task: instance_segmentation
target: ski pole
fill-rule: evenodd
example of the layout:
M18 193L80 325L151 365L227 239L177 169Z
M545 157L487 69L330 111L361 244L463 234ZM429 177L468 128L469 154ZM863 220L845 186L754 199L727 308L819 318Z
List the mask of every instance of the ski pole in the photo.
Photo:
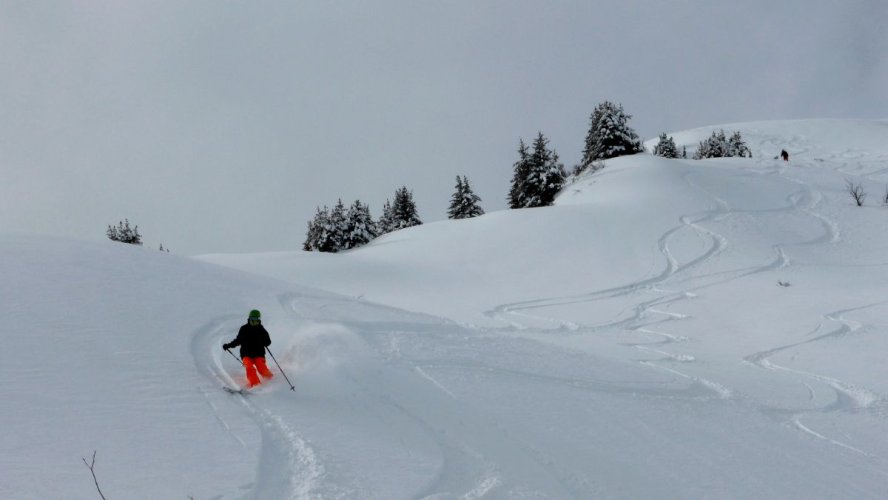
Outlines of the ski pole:
M243 364L243 361L237 358L229 349L225 349L228 353L242 364Z
M275 363L290 386L291 391L295 391L295 386L292 384L279 364L273 354L267 346L266 345L266 350L272 358Z

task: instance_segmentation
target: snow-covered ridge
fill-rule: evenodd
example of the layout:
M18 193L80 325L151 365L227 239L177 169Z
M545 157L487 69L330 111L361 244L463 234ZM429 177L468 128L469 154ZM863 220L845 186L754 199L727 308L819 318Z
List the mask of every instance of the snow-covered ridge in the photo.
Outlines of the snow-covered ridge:
M392 233L361 249L335 255L300 252L182 258L142 248L25 236L0 236L0 312L4 317L0 396L0 498L97 498L92 478L80 459L97 450L97 476L108 498L833 498L879 498L885 490L888 327L888 238L881 229L888 214L880 202L888 179L888 125L884 121L806 120L726 125L670 134L678 144L694 144L715 129L741 130L755 157L696 161L670 160L644 155L622 158L564 190L553 207L491 213L475 219L439 222ZM248 397L226 394L220 386L243 383L242 367L222 349L252 307L263 310L274 353L297 387L294 392L279 378ZM846 178L859 182L871 193L864 207L854 206L844 189ZM789 163L772 159L781 148L791 152Z
M687 146L689 151L695 150L699 142L710 136L713 131L724 130L726 133L739 130L757 158L775 158L783 148L789 152L791 159L800 154L810 159L821 157L832 157L861 152L878 156L888 153L888 146L884 141L888 124L887 120L832 119L809 119L805 120L782 120L734 123L701 127L689 130L667 133L675 140L677 147ZM645 141L645 146L648 151L652 150L658 139Z

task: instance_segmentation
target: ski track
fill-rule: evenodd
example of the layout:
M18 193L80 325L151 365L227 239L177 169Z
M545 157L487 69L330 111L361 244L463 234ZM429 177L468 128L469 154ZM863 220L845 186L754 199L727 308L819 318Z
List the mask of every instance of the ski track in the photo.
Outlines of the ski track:
M197 369L210 380L209 388L199 388L214 411L217 419L233 438L246 448L245 442L231 430L220 414L219 405L237 401L255 422L261 434L261 444L256 478L252 485L252 492L247 498L266 498L299 499L317 498L323 487L324 468L314 451L300 435L280 417L265 409L249 395L230 395L221 390L221 386L238 386L223 367L220 346L224 338L237 329L239 317L225 316L213 320L195 332L192 338L191 350Z
M650 342L622 344L662 358L638 360L640 364L690 381L689 389L644 388L629 381L577 380L451 360L417 362L403 357L396 332L405 325L376 323L369 336L387 331L387 345L378 350L397 366L405 367L418 381L435 387L435 406L446 409L443 415L429 414L355 378L351 381L378 404L387 406L415 421L437 444L445 460L438 475L417 498L433 498L455 489L464 491L457 498L474 499L507 493L502 473L497 466L497 454L506 452L537 472L543 471L570 496L582 497L585 492L569 490L571 482L542 452L510 441L507 436L478 435L472 446L458 440L459 432L447 432L452 423L472 416L452 409L459 396L427 371L446 367L567 386L575 390L588 390L652 398L675 397L701 397L695 386L711 394L714 399L745 399L734 390L718 382L685 373L677 367L699 361L695 356L666 350L694 340L687 336L666 331L663 327L690 318L687 314L665 309L683 301L695 299L703 290L744 277L792 266L784 244L773 244L775 259L761 265L691 276L690 271L717 258L731 246L728 238L707 228L705 224L741 214L770 213L800 213L817 220L823 230L819 236L793 246L835 244L842 240L840 224L817 211L824 194L791 177L788 165L760 158L747 175L776 176L799 187L786 196L786 206L758 211L734 209L726 201L692 183L689 172L683 176L686 183L709 194L715 207L705 212L680 216L678 224L658 237L657 248L665 262L662 269L637 282L576 295L542 298L499 305L483 314L507 327L493 330L499 334L517 331L533 333L554 330L570 336L602 332L632 331L657 339ZM199 388L223 428L245 449L248 445L232 431L219 412L220 404L237 401L254 421L262 436L258 470L251 497L298 498L338 497L350 494L337 486L324 484L325 468L310 445L283 418L262 407L258 399L214 393L216 385L236 385L222 365L222 355L217 346L226 333L235 329L237 318L228 316L215 319L194 333L191 349L198 370L210 380L209 388ZM823 314L825 320L839 324L837 328L805 340L760 351L744 357L743 361L756 368L799 378L814 403L818 395L811 381L830 387L836 394L835 402L818 409L793 411L787 422L799 432L847 450L878 459L862 449L812 429L801 421L807 414L872 410L877 417L887 398L834 378L774 364L770 359L782 351L830 339L841 338L858 332L864 325L844 318L845 314L882 304L886 301ZM661 296L636 303L628 317L596 325L584 325L532 312L548 308L636 295L644 292ZM862 162L853 151L845 151L837 173L873 178L888 173L884 157ZM704 250L686 262L679 261L669 248L672 237L690 231L706 244ZM796 158L809 152L802 137L773 141L772 149L789 148ZM296 296L281 296L281 304L297 316ZM769 410L765 405L752 401L745 401L763 411ZM408 326L417 331L433 328L420 324ZM464 470L469 462L477 465L471 474ZM794 168L812 165L794 163Z
M388 377L413 389L402 392L408 395L405 401L400 397L401 391L368 381L363 376L347 371L343 374L353 386L360 405L380 415L399 415L414 423L441 453L442 463L439 471L413 498L439 497L480 498L490 495L509 496L510 486L499 469L498 462L517 460L524 463L525 470L534 471L548 477L551 491L568 491L557 478L557 471L537 459L513 439L490 431L490 423L463 406L457 395L430 373L431 365L416 362L405 355L401 347L400 334L441 335L443 324L446 332L457 326L450 323L441 323L440 319L409 313L432 323L406 323L342 319L337 321L359 332L361 336L386 363L376 368L376 376ZM293 314L305 312L303 298L291 295L280 296L280 303ZM466 429L489 429L475 432L470 444L461 439ZM577 497L587 496L580 492L565 493L565 496ZM359 498L358 492L350 492L346 497ZM506 459L502 457L502 448L509 450ZM415 394L421 394L420 402L415 400Z
M886 398L878 395L873 392L842 381L834 378L778 365L770 361L770 358L783 351L829 339L839 338L855 334L864 327L861 323L845 319L843 315L849 313L888 303L888 300L848 309L825 314L824 319L840 324L838 328L812 338L799 342L789 344L745 356L744 361L761 369L784 372L820 382L832 388L836 393L836 402L817 411L823 413L833 411L842 411L847 412L868 410L876 404L886 402ZM811 394L811 400L814 399L815 392L811 385L805 384ZM819 330L818 326L812 334Z
M457 404L452 404L456 396L430 377L421 375L419 380L406 383L431 383L441 391L410 391L411 394L425 394L420 401L399 401L397 394L352 376L350 380L373 405L380 405L406 417L415 423L435 442L443 457L443 463L437 476L415 497L424 498L445 495L449 497L459 490L459 498L479 498L495 489L507 488L497 463L501 460L505 462L519 462L522 470L532 472L540 480L548 483L547 491L562 491L562 496L579 498L585 496L584 492L572 490L569 484L564 481L560 471L549 462L542 460L528 447L495 422L488 421ZM408 371L426 373L407 358L390 361L397 368L413 369ZM463 440L467 432L471 437L471 445ZM437 394L447 395L443 406ZM400 370L397 377L406 371ZM506 490L503 495L509 496Z
M827 437L811 429L803 424L798 418L792 420L795 427L805 433L834 445L860 454L872 458L877 458L864 451L842 442Z
M799 187L786 197L787 206L757 211L732 209L726 201L708 192L716 207L706 213L680 216L680 224L664 233L657 242L658 249L665 260L664 268L655 276L617 287L564 297L543 298L500 305L485 313L489 318L503 322L516 330L535 330L519 320L526 318L538 324L549 324L572 335L611 331L627 330L659 337L656 342L624 344L645 352L661 355L662 359L639 361L644 365L671 373L706 387L722 399L741 398L731 389L719 383L689 375L675 368L675 364L694 363L695 356L654 349L652 345L664 347L689 341L688 337L649 328L688 318L686 314L654 308L694 298L704 289L748 276L791 266L791 258L786 254L785 244L774 244L775 258L771 263L743 269L725 270L705 275L690 276L688 272L703 263L711 261L728 248L730 243L725 237L705 228L706 223L741 214L760 213L800 213L817 220L823 230L819 236L791 246L834 245L842 241L841 227L837 222L816 209L824 200L822 193L792 176L788 163L760 157L751 175L776 176ZM843 314L885 303L880 302L822 315L827 319L840 324L838 329L808 340L767 350L744 357L744 361L762 369L785 373L826 384L836 393L836 402L818 411L865 411L871 408L877 417L884 418L879 408L888 405L888 398L834 378L775 365L768 358L786 349L852 334L861 328L861 324L843 319ZM525 312L556 306L584 303L637 294L641 291L663 293L662 297L637 303L632 316L603 324L590 326L571 323L567 329L563 320ZM883 176L888 172L888 155L862 161L860 155L849 151L840 156L850 161L840 162L834 154L828 158L839 163L838 173L868 178ZM707 249L684 265L674 257L669 247L669 240L680 231L689 229L710 242ZM791 418L793 428L837 446L872 457L859 448L821 434L804 425L797 414ZM792 150L794 158L803 157L810 152L803 137L792 137L789 141L770 139L771 149L778 150L785 148ZM795 161L792 168L814 168L813 161L802 163ZM816 392L810 384L802 382L809 392L810 402L815 400ZM665 316L658 320L644 322L651 314ZM685 181L690 184L689 174L685 174ZM764 411L766 405L757 405Z

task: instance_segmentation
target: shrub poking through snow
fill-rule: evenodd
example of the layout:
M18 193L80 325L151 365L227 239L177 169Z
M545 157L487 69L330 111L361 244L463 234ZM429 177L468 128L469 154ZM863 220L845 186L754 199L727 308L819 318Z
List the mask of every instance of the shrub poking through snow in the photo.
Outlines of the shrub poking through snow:
M846 187L847 191L858 207L863 206L867 194L864 190L861 183L854 183L850 179L846 179Z
M139 233L138 226L131 228L127 218L116 226L109 225L106 232L107 237L111 240L114 241L138 245L142 245L141 235Z

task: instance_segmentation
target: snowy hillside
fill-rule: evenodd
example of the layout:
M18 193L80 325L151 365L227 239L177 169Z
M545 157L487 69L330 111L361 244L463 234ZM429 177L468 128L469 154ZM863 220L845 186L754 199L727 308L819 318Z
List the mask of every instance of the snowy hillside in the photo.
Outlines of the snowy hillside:
M0 394L0 498L99 498L83 458L98 450L96 472L107 498L463 498L883 498L888 491L888 295L888 236L883 230L888 212L882 203L888 181L888 122L813 120L726 125L725 131L741 130L755 158L684 161L641 155L618 159L566 189L553 207L491 213L477 219L439 222L392 233L360 249L336 255L301 252L180 258L147 249L23 236L0 236L0 312L5 318ZM273 341L271 349L297 388L293 392L279 376L251 395L230 395L221 388L245 383L241 366L222 349L254 306L262 310ZM870 194L865 207L856 207L846 192L846 179L861 183ZM711 127L670 135L690 149L713 131ZM789 163L772 159L782 147L791 154Z

